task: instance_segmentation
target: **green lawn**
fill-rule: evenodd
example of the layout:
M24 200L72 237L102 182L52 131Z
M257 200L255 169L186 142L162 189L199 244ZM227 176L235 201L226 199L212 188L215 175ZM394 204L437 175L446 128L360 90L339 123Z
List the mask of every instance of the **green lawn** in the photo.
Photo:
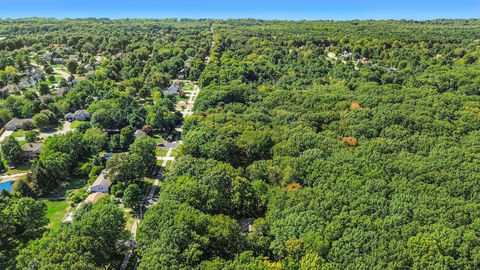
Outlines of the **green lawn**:
M47 228L52 229L50 230L55 230L59 229L62 223L63 218L66 216L70 207L70 203L66 200L58 201L54 201L44 200L47 206L47 215L46 215L49 221Z
M171 167L174 161L169 161L171 160L167 161L167 163L165 168L166 172L167 170L168 172Z
M88 181L86 180L88 179L82 179L78 178L70 181L61 186L53 193L52 193L50 197L52 198L65 197L69 191L74 191L78 189L80 189L86 186Z
M11 136L12 136L16 138L20 137L24 137L25 135L25 131L23 129L19 129L17 130L16 130L13 132Z
M156 135L152 136L152 137L156 143L161 143L165 141L162 137L158 135Z
M187 83L185 84L181 87L183 91L184 90L185 92L185 90L188 91L193 90L194 86L194 84L192 83Z
M179 149L180 145L179 147L172 149L171 155L169 156L173 157L177 157L180 151L180 147Z
M29 171L31 169L32 163L30 162L25 162L14 169L10 169L5 172L6 175L15 174ZM6 162L3 163L6 165ZM7 166L6 168L8 168Z
M168 149L166 148L160 147L162 148L157 147L156 150L156 156L160 156L162 157L166 155L168 151Z
M124 213L126 220L125 228L129 231L131 231L131 229L135 220L132 216L131 211L132 213L132 209L124 207L125 206L119 205L120 208Z
M71 128L74 129L78 127L79 126L84 123L89 123L86 121L73 121L71 124Z

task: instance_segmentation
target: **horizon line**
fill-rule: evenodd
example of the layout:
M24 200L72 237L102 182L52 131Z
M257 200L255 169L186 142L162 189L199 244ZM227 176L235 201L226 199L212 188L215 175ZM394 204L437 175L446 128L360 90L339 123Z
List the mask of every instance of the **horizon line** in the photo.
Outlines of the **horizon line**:
M256 17L97 17L93 16L77 17L55 17L30 16L26 17L0 17L0 20L44 19L57 20L59 21L64 20L93 20L106 19L114 21L117 20L178 20L176 21L185 20L248 20L271 21L335 21L339 22L358 21L429 21L452 20L480 20L480 17L448 17L426 18L375 18L337 19L328 19L324 18L320 19L307 18L289 19L285 18L281 19L272 19Z

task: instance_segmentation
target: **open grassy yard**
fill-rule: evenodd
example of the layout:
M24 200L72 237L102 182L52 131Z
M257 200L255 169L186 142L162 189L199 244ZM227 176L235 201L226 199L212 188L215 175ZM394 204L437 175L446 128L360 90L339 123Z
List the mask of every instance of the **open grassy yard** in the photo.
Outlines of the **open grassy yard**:
M20 173L26 172L30 170L31 168L32 163L30 162L26 162L18 166L14 169L10 169L5 172L6 175L8 175ZM5 168L8 168L6 161L2 161L4 164Z
M172 150L172 151L170 156L175 157L177 157L179 153L180 149L178 147L173 149Z
M16 137L14 138L23 137L25 136L25 131L22 129L17 129L19 130L15 130L12 134L11 136ZM35 131L39 131L38 129L34 129Z
M54 230L59 229L62 223L63 218L66 216L70 207L70 203L66 200L58 201L54 201L44 200L44 201L47 205L47 217L50 222L47 226L48 229Z
M132 227L134 222L135 222L135 218L133 218L132 213L131 215L132 209L124 207L123 205L118 206L121 208L124 213L126 220L125 228L129 231L130 231Z
M88 122L86 121L73 121L71 124L71 128L74 129L81 125L81 124L86 123Z
M162 157L166 155L168 151L168 149L163 147L157 147L156 150L156 156L160 156Z

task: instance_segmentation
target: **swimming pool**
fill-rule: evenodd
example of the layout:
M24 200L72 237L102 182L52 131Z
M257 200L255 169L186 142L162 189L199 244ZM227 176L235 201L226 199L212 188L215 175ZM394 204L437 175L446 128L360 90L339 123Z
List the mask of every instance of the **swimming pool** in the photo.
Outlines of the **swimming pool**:
M0 191L5 190L9 191L9 193L12 189L12 188L14 181L4 181L6 182L1 182L0 185Z

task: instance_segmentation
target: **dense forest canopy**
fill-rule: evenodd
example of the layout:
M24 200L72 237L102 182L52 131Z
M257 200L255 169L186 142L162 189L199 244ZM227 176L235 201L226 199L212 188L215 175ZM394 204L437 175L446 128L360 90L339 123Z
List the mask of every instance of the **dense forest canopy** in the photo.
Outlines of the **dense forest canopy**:
M75 54L80 57L79 68L94 64L95 70L80 75L85 77L65 95L45 102L38 98L43 86L3 97L0 120L3 124L13 117L34 117L53 122L71 110L86 109L92 116L90 121L72 132L45 140L45 149L34 164L28 178L31 191L0 196L0 246L3 258L16 255L16 269L113 269L120 251L106 248L125 238L124 219L109 200L81 209L77 219L57 231L42 233L45 220L41 203L23 197L45 196L74 175L98 173L103 167L86 170L78 162L98 155L103 150L121 153L107 162L106 168L115 172L115 181L130 187L125 193L135 194L133 183L153 172L153 141L129 139L135 129L152 130L168 137L183 119L174 109L176 100L162 95L161 91L182 73L188 80L198 81L201 91L194 105L195 114L184 119L181 150L161 185L158 202L147 210L137 232L135 254L140 258L139 269L479 269L480 267L480 20L386 21L297 21L164 19L160 20L130 19L123 20L91 19L31 19L0 20L0 44L0 88L18 82L45 50L64 56ZM33 227L25 229L21 217L5 219L21 202L37 210ZM57 256L65 251L81 260L47 258L46 251ZM95 241L98 249L92 250L81 242L97 237L100 232L103 236ZM105 226L104 214L112 218L112 228ZM16 148L15 142L9 142L5 149ZM104 57L105 61L95 61L95 57Z

